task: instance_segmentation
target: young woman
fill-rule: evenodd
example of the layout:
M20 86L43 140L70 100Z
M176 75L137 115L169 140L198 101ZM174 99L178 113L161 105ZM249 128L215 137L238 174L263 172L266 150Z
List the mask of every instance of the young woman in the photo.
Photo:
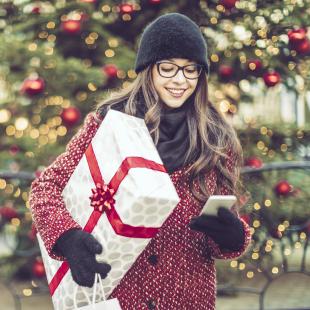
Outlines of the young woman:
M202 207L211 194L238 194L239 174L242 157L241 147L234 131L208 100L207 79L209 67L207 60L206 44L198 26L184 15L174 13L161 16L153 22L144 30L140 43L135 66L137 77L130 87L115 93L98 107L96 112L87 116L84 125L68 145L66 151L33 182L30 200L34 221L49 253L54 258L68 261L74 281L82 285L92 287L96 271L104 278L111 268L108 264L96 262L95 255L102 251L102 246L93 236L83 231L67 211L61 196L62 191L109 109L115 109L144 119L160 155L181 200L173 212L165 222L157 235L153 238L110 296L118 298L123 309L135 310L140 309L215 309L216 280L214 262L215 258L230 259L240 256L245 250L250 240L249 227L238 217L237 206L230 211L221 207L217 216L199 216Z

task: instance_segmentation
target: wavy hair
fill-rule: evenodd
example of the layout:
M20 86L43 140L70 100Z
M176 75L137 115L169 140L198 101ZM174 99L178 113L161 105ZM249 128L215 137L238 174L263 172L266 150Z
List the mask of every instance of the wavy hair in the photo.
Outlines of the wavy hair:
M190 158L196 158L195 161L191 161L186 165L190 183L191 192L198 201L205 202L210 195L207 187L206 174L214 169L217 177L215 193L219 193L220 188L224 186L230 194L234 194L239 198L241 193L242 185L240 181L240 168L243 162L242 149L238 138L235 131L220 112L214 107L208 99L208 93L207 74L203 71L199 78L195 91L194 106L187 115L187 122L189 127L190 141L190 145L187 152L185 162ZM163 103L161 101L155 89L152 77L151 70L152 66L150 66L138 74L135 80L127 87L113 92L103 101L98 104L97 108L97 112L101 114L114 105L123 101L126 103L123 111L127 114L136 116L138 100L138 93L143 94L146 107L146 113L144 119L156 146L158 142L159 134L160 115ZM231 170L226 167L227 159L232 156L233 166ZM193 185L198 183L198 189ZM199 150L198 157L196 151Z

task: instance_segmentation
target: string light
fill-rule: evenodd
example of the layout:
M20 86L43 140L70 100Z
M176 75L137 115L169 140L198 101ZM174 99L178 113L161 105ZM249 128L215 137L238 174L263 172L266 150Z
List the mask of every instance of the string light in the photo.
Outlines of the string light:
M96 85L92 83L88 83L88 89L91 91L96 91L97 89Z
M212 54L210 58L212 62L218 62L219 60L219 56L215 54Z
M298 241L297 241L294 246L295 246L296 250L297 249L301 248L301 243Z
M260 211L260 207L261 208L259 203L257 202L255 202L253 208L258 211L259 209Z
M12 218L11 220L11 224L16 227L19 227L21 223L19 219L17 218Z
M27 297L31 296L32 294L32 290L30 289L23 289L23 295Z
M13 136L15 134L16 130L14 126L12 125L10 125L6 127L6 134L9 136Z
M17 189L14 194L13 196L16 198L20 196L21 192L20 188L17 188Z
M282 152L286 152L288 150L288 146L285 144L281 144L280 148Z
M259 258L259 254L257 253L253 253L252 255L252 259L255 260L257 260Z
M135 71L133 70L129 70L127 73L128 77L132 79L136 78L137 75Z
M216 24L218 23L218 19L215 17L211 17L210 19L210 23L215 25Z
M2 190L6 188L6 181L4 179L0 179L0 189Z
M1 109L0 112L0 123L5 123L9 121L11 117L11 112L9 110L5 109Z
M272 204L272 203L270 199L266 199L264 202L264 204L266 207L270 207Z
M28 46L28 50L31 51L36 51L37 49L37 44L35 43L30 43Z
M47 23L46 27L49 29L54 29L56 25L55 26L55 22L51 21Z
M101 8L102 12L107 13L111 11L111 7L108 5L103 5Z
M258 141L257 143L257 147L260 151L261 150L265 147L265 145L263 141Z
M119 46L119 41L115 38L112 38L108 39L108 44L111 48L115 48Z
M15 126L17 130L24 130L28 127L29 123L28 119L27 119L24 117L20 117L16 119L15 122Z
M105 56L109 58L114 57L115 56L115 52L111 49L107 49L105 52Z
M244 270L246 266L245 263L240 263L238 268L240 269L238 270Z
M230 263L230 265L232 268L236 268L238 265L238 261L234 260L233 259Z
M256 228L260 227L260 225L261 225L259 220L254 220L253 223L253 227Z

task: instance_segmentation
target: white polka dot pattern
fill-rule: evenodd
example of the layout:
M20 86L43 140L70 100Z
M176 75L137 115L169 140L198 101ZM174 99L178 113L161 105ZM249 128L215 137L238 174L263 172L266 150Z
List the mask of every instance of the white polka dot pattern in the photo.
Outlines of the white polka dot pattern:
M214 258L220 258L225 259L238 257L244 252L251 239L248 225L243 222L245 230L245 243L242 251L226 253L222 251L215 242L204 234L190 230L188 225L191 218L198 215L202 207L193 196L190 191L188 177L185 173L186 166L170 175L172 181L181 200L173 212L165 222L156 237L151 240L110 296L119 298L122 309L126 310L159 309L176 309L215 310L215 301L216 281L214 263ZM84 126L69 144L66 152L62 155L33 183L30 202L35 223L50 254L55 258L63 259L54 255L51 250L58 237L68 229L78 226L67 211L61 197L61 193L95 133L98 125L93 115L88 115ZM206 177L206 183L211 193L215 190L216 174L212 170ZM118 266L117 260L120 254L115 252L110 259L116 259L115 265ZM233 167L232 155L227 162L227 167ZM227 189L223 187L220 193L228 195Z

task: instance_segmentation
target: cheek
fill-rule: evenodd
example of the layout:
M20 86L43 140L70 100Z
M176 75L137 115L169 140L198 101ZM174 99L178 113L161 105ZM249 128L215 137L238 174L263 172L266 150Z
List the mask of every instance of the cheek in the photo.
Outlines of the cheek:
M160 92L162 87L163 87L163 83L160 76L158 74L156 68L153 68L152 73L152 80L156 91L159 92Z
M194 80L190 82L190 86L193 93L194 92L197 86L198 82L197 80Z

